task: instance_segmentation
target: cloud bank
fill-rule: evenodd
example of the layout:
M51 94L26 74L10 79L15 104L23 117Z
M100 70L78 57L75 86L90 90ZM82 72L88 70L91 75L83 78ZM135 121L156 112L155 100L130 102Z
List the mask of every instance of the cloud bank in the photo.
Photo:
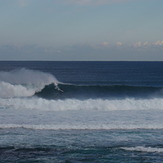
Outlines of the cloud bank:
M101 61L99 60L110 61L112 60L117 61L154 61L152 60L159 61L163 61L163 57L162 53L163 49L163 41L157 41L151 42L147 41L143 42L138 41L138 42L129 44L118 41L113 44L106 41L101 43L89 45L90 44L66 46L58 48L56 47L42 47L36 45L20 46L20 47L12 45L6 45L4 46L0 45L0 59L3 60L40 60L73 61Z
M134 42L134 47L146 47L153 46L158 47L159 46L163 46L163 41L157 40L159 41L151 42L147 41L143 42L139 41L135 43Z

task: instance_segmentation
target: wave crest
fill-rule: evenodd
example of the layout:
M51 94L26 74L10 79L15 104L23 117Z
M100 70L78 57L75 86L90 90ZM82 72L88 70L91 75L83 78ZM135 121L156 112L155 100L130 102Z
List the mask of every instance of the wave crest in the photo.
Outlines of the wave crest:
M92 98L94 99L101 98L105 99L112 98L127 98L131 97L138 98L146 98L161 97L162 99L163 93L163 89L162 87L142 86L119 85L81 85L67 84L59 83L58 87L60 88L56 89L56 86L53 84L48 85L44 87L41 91L37 92L36 95L43 98L60 99L84 99L88 99Z
M21 69L14 70L7 72L1 71L0 74L0 97L3 98L20 97L24 97L31 96L35 94L35 92L41 91L45 86L53 83L53 84L57 86L58 82L58 81L52 74L39 71L35 70L31 70L23 68Z

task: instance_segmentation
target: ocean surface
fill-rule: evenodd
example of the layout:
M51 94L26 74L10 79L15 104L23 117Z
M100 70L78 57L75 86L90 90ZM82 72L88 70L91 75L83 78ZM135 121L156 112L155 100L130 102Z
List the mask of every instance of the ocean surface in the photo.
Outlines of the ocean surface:
M163 163L163 62L33 62L9 62L0 62L0 163L78 163L82 162L89 163Z

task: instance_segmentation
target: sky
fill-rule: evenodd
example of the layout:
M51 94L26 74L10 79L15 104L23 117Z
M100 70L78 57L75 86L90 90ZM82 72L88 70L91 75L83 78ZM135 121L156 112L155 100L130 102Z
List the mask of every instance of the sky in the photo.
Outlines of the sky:
M163 61L163 0L0 0L0 60L37 60L72 61L152 61Z

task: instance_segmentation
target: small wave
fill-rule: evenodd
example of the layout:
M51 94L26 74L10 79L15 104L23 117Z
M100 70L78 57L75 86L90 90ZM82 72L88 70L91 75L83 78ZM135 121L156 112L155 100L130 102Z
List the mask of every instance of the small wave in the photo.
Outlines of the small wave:
M147 126L143 127L139 126L121 126L105 124L97 124L97 121L96 124L92 125L93 124L83 124L83 123L78 125L76 124L56 124L47 125L39 124L35 125L37 124L0 124L0 129L11 129L20 128L24 129L41 130L136 130L140 129L147 130L154 130L163 129L163 127L159 126ZM122 147L120 148L124 150L137 151L142 151L146 152L150 151L152 152L152 150L149 149L151 148L139 147ZM161 148L161 149L163 153L163 148ZM153 152L154 152L155 149L153 149Z
M56 87L58 83L59 83L57 79L51 74L39 71L22 68L23 69L14 70L7 72L1 71L0 74L0 97L2 98L21 97L33 96L36 92L41 91L45 86L50 84L53 83Z
M155 153L155 152L158 153L163 153L163 148L148 147L139 146L135 147L124 147L120 148L128 151L144 152Z

